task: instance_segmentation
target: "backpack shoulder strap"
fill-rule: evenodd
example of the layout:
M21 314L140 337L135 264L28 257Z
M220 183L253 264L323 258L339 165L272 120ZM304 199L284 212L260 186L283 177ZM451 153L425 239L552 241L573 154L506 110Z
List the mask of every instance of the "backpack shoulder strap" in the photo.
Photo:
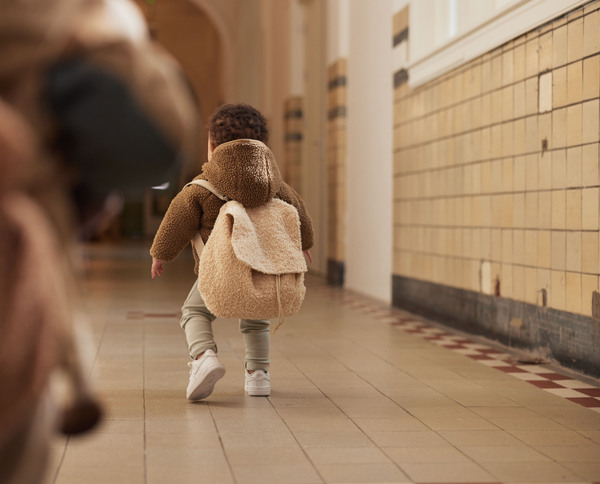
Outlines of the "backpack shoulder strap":
M211 192L215 195L220 199L226 202L233 200L228 197L215 188L209 181L200 179L198 180L194 180L187 184L186 184L184 188L193 184L201 186L205 188Z

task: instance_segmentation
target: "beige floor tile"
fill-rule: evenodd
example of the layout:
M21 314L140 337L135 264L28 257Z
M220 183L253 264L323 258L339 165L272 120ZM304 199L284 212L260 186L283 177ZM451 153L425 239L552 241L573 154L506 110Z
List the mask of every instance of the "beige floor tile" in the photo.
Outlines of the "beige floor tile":
M269 400L275 408L290 408L301 407L305 408L312 407L335 407L332 401L328 398L323 397L321 398L314 398L309 397L305 398L289 398L283 397L271 396Z
M585 437L598 444L600 444L600 431L597 431L579 430L579 433Z
M566 427L552 420L543 417L531 418L507 418L487 417L487 420L504 430L513 430L526 431L530 430L539 431L563 431L568 430Z
M498 478L501 482L520 483L556 483L565 482L572 483L580 481L580 477L568 469L554 462L526 462L494 463L486 462L481 464L485 469Z
M378 446L383 448L388 447L413 447L411 446L421 447L440 446L447 445L447 442L434 432L428 431L388 432L367 431L368 437Z
M115 445L111 447L104 447L98 448L90 446L68 446L63 461L63 467L113 467L135 465L143 465L144 459L144 453L143 444L136 447L130 447Z
M343 410L349 408L367 408L374 409L391 408L395 409L400 407L396 403L387 397L383 396L371 398L369 397L343 398L335 397L331 398L334 404Z
M395 462L400 465L407 463L431 463L454 462L471 462L465 454L453 447L449 446L441 447L393 447L385 449L386 454Z
M459 463L407 463L401 465L401 469L410 477L413 482L440 483L474 483L497 482L497 479L477 464L470 462L463 462Z
M289 431L283 432L242 432L222 431L220 434L225 449L243 447L267 448L274 447L294 447L298 445L292 435Z
M489 431L440 431L439 435L445 439L451 444L459 448L475 446L506 446L525 445L518 439L507 432L499 430Z
M386 456L382 450L374 447L338 447L326 448L321 447L317 448L309 448L305 449L311 461L315 464L341 464L382 463L389 463L390 459Z
M394 419L399 419L407 416L407 412L398 406L396 407L373 408L363 407L347 407L343 409L345 415L353 419L367 419L371 418Z
M320 464L316 466L327 483L342 483L346 484L355 483L407 483L411 481L398 467L391 463L364 463L360 464Z
M207 418L201 419L180 420L170 419L157 419L147 420L145 424L146 434L185 434L208 433L216 433L217 431L215 424L210 414Z
M293 432L326 432L349 431L354 431L359 430L357 426L351 419L343 418L317 418L295 417L286 417L284 420L286 426Z
M469 408L472 412L484 418L509 418L522 419L539 418L540 414L530 409L523 407L500 407L493 406L489 407L477 407Z
M131 465L109 466L94 467L78 466L74 467L65 465L61 466L55 481L56 484L79 484L83 483L90 484L104 484L108 483L115 484L144 484L144 470L143 465Z
M312 465L308 463L304 464L278 465L272 462L265 465L264 459L256 459L263 464L260 465L233 466L233 471L236 477L236 483L241 484L318 484L323 482Z
M322 432L294 432L294 436L298 441L302 447L306 448L315 447L371 447L375 445L365 434L358 430L356 431Z
M285 422L280 418L275 417L264 419L254 419L243 417L232 417L225 419L220 419L216 420L217 427L219 432L227 431L242 432L258 432L262 431L269 432L284 432L288 429Z
M398 432L403 431L425 431L429 429L417 419L413 417L408 416L405 418L385 419L381 418L369 419L354 419L354 422L363 430L367 432L371 431L380 432L385 432L394 431Z
M289 418L325 418L332 419L337 418L344 419L348 416L342 411L336 407L295 407L293 408L279 408L277 411L280 417L284 419Z
M478 417L466 417L464 418L461 417L457 418L419 418L423 423L433 430L437 431L450 430L496 430L499 428L486 420Z
M509 433L528 445L535 446L584 446L588 445L595 446L596 444L582 435L573 431L568 430L566 431L509 431Z
M589 481L596 482L600 481L600 462L561 462L561 466L565 467L585 480Z
M550 462L550 459L541 453L529 447L521 445L515 446L469 446L461 447L461 451L475 461L479 463L488 462L503 462L507 463L522 462Z
M218 449L222 447L217 433L189 432L191 433L150 433L146 435L146 446L148 449L153 448L182 448L205 449Z
M285 447L281 448L271 448L267 450L269 462L280 466L305 464L309 462L307 457L304 452L300 447ZM262 450L257 457L257 451L253 448L246 448L240 447L238 448L227 448L226 453L227 459L230 464L235 467L244 466L263 465L265 461L260 455Z
M536 450L544 454L558 462L569 462L573 463L580 462L593 462L600 463L600 446L536 446Z

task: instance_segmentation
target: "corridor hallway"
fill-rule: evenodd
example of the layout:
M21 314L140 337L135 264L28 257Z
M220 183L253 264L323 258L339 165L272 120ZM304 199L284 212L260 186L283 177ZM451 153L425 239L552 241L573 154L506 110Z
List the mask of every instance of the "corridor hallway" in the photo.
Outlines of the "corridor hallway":
M308 276L306 301L299 314L288 319L272 339L272 396L263 399L244 395L243 344L236 320L217 320L214 325L219 354L228 371L207 400L192 404L184 398L188 375L186 342L178 323L180 307L194 279L191 254L186 251L176 262L166 265L164 276L152 281L147 243L136 242L116 246L96 245L85 246L83 288L93 335L91 376L106 408L106 419L97 431L85 437L56 440L49 482L58 484L185 483L239 484L380 483L543 483L600 481L600 392L597 381L580 381L556 367L520 365L512 355L445 329L356 295L326 286L320 278Z

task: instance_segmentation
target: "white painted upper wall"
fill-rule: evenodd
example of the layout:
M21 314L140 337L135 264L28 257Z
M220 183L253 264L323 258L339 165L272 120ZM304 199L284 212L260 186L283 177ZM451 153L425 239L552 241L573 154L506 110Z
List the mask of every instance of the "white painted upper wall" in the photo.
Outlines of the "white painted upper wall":
M439 76L489 51L572 10L589 2L589 0L411 0L409 14L410 33L409 38L409 84L414 88Z
M336 59L343 58L347 58L349 47L349 22L350 0L327 0L327 65L333 63Z
M391 303L393 202L392 186L393 178L392 145L393 107L392 74L392 26L393 0L366 1L362 0L350 0L350 27L348 88L347 205L347 229L346 288L353 290L386 302Z

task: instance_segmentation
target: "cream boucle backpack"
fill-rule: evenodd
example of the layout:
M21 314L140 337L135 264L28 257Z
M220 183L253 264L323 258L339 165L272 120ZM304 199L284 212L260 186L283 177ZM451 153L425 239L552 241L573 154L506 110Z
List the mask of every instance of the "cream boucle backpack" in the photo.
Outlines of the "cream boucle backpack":
M226 202L220 211L211 234L205 247L199 233L194 240L197 252L200 257L198 287L206 306L214 315L224 318L261 319L279 318L274 331L283 323L285 317L295 314L300 308L305 296L304 273L308 270L301 247L300 222L298 212L292 205L275 198L259 207L245 208L241 203L229 199L217 190L209 181L195 180L190 184L196 184L204 187Z

